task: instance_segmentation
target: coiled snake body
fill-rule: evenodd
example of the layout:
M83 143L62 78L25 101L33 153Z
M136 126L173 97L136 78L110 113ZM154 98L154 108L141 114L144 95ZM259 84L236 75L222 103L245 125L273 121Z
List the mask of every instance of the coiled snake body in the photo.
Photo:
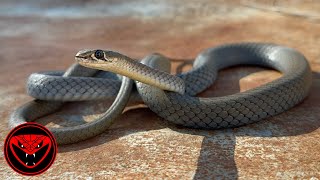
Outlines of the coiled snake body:
M113 73L102 73L97 70L108 71L125 76L122 80L122 85L115 101L106 113L98 120L85 124L73 127L55 129L51 129L60 145L80 141L96 135L104 131L122 111L131 95L132 79L136 80L137 89L142 99L149 108L163 118L171 122L185 126L195 128L216 129L237 127L258 121L285 111L303 100L307 95L311 85L311 72L308 62L302 54L290 48L272 44L247 43L231 44L208 49L199 54L194 62L192 70L175 76L169 74L170 62L163 56L159 54L153 54L143 59L140 63L128 57L112 51L94 50L84 50L77 53L76 61L83 66L75 65L68 69L64 74L53 72L42 74L32 74L28 81L28 93L38 99L19 108L12 114L9 124L13 127L26 121L31 121L55 111L62 106L62 101L92 100L115 96L120 85L120 80ZM275 69L283 73L283 76L271 82L247 91L222 97L206 98L201 98L194 96L209 87L216 80L218 70L241 64L257 65ZM87 77L95 74L96 78ZM73 76L87 76L85 77L71 77Z

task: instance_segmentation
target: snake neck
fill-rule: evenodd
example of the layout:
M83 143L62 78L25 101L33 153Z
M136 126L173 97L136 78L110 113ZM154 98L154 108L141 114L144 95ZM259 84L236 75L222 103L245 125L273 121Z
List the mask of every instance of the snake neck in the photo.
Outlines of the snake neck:
M78 63L86 67L107 71L108 71L128 77L131 79L165 90L176 92L181 93L179 94L184 94L185 90L185 86L184 81L180 78L158 69L168 69L165 63L158 63L157 70L150 67L132 59L124 55L114 52L108 52L106 56L107 61L101 60L92 60L82 59L78 60ZM150 55L147 59L143 59L152 64L156 58L156 61L161 61L162 56L156 55Z
M116 63L112 64L108 70L109 71L128 77L135 80L161 89L181 93L179 94L184 94L185 90L185 88L184 81L180 78L158 69L154 69L130 58L125 56L122 57L117 59Z

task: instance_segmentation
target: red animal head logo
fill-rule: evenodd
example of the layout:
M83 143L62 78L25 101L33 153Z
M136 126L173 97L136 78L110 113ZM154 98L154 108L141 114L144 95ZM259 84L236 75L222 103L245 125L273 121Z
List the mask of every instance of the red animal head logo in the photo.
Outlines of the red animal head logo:
M50 149L52 145L50 138L46 136L42 135L28 134L30 135L21 135L13 136L10 140L10 148L17 160L24 166L28 168L32 168L36 166L41 163L48 154Z
M36 175L41 173L48 169L52 164L55 159L57 151L57 148L55 140L53 136L49 130L43 126L35 123L25 123L13 129L6 138L4 150L5 152L5 157L9 165L17 172L24 175Z

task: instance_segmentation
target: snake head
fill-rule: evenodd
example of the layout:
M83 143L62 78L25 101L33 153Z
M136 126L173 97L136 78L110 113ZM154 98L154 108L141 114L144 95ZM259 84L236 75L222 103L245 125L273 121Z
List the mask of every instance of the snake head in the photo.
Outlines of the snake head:
M104 70L109 67L115 62L117 61L117 57L121 56L119 55L121 54L112 51L108 51L97 49L93 50L87 49L79 51L75 56L75 59L79 64L89 68L100 69L104 66L103 70Z
M89 50L85 49L78 52L75 56L76 61L78 61L80 63L97 63L102 62L104 63L110 61L106 56L106 52L102 50L99 49L95 50Z

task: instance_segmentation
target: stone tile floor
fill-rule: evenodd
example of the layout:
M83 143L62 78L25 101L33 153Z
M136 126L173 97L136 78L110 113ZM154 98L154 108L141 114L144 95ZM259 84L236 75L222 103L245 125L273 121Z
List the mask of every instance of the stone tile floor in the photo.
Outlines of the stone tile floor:
M186 59L173 61L172 72L187 71L191 66L190 62L202 49L226 43L249 41L278 43L298 49L308 58L313 72L313 84L309 97L302 103L285 113L258 123L234 129L211 131L182 128L164 121L141 104L130 104L124 113L108 131L96 137L80 143L59 147L59 152L53 166L46 173L31 179L103 179L204 179L220 178L227 179L320 179L320 113L320 3L310 0L304 1L276 0L272 1L240 0L234 1L210 0L198 1L148 1L144 0L134 1L121 0L117 1L48 1L8 1L0 1L0 98L0 146L2 150L5 137L9 131L7 124L9 114L20 105L32 99L25 92L25 80L32 72L48 70L63 70L74 62L73 56L81 48L101 48L115 50L136 58L141 58L152 52L159 52L175 59ZM249 67L228 68L221 72L217 81L212 87L200 95L204 97L222 96L253 88L281 76L281 74L268 69ZM62 111L38 121L49 126L68 126L84 122L79 120L83 116L86 121L94 120L111 102L88 103L69 103ZM1 152L0 155L0 179L23 178L8 167Z

